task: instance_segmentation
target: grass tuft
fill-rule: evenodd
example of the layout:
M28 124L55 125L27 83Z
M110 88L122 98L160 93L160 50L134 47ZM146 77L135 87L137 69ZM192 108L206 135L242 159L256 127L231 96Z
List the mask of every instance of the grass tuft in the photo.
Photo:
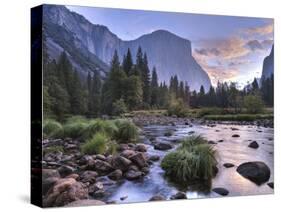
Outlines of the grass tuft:
M63 129L62 125L58 122L52 119L46 119L48 120L44 120L43 125L43 137L46 138L61 138L63 135Z
M136 125L132 122L128 120L124 119L118 120L116 120L115 123L118 129L118 130L115 135L115 139L119 142L117 143L128 143L133 142L133 143L137 141L138 135L138 129Z
M165 170L167 176L173 181L182 184L188 184L189 182L200 181L208 181L212 179L213 175L213 167L217 165L216 156L215 158L216 153L212 146L208 144L206 140L200 136L192 136L182 141L181 145L178 147L176 151L170 153L165 156L161 163L161 167Z
M105 153L107 149L107 145L109 141L108 137L105 134L101 133L97 133L91 138L86 141L81 147L82 153L87 154L103 154Z

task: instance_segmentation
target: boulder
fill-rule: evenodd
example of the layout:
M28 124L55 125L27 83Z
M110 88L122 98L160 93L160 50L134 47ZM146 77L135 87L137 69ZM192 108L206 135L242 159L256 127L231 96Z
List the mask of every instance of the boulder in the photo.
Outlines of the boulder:
M156 195L152 197L148 200L151 201L161 201L166 200L164 196L160 195Z
M107 204L99 200L91 199L86 199L84 200L78 200L70 203L65 206L69 207L84 206L100 205L104 205Z
M104 155L100 154L98 154L97 156L96 154L96 159L97 159L101 160L106 161L106 157Z
M143 144L137 144L135 148L135 151L142 152L146 152L147 150L146 146Z
M142 172L138 171L130 170L126 172L125 175L126 179L131 180L136 180L141 178L142 176Z
M115 169L119 169L123 171L129 170L128 169L132 162L130 162L132 161L124 157L120 156L116 156L112 158L112 162L111 163L113 168Z
M123 174L122 170L118 169L114 170L116 171L111 172L108 176L109 179L116 181L121 179Z
M139 167L141 168L147 165L146 160L146 159L143 154L144 153L136 153L136 154L130 157L129 159L135 164Z
M158 142L154 144L154 149L159 150L168 150L173 148L173 146L171 144L162 142Z
M104 189L104 187L102 182L98 182L94 184L89 187L89 194L96 197L102 197L104 193L103 187Z
M96 159L95 162L95 169L99 172L104 173L108 173L112 171L113 171L113 167L107 162L102 160Z
M119 155L124 157L127 158L128 158L135 154L136 154L136 152L132 150L125 150Z
M264 162L258 161L254 161L256 162L250 162L244 163L238 166L237 171L239 174L253 182L258 185L260 185L268 181L271 173L269 168Z
M60 175L58 171L54 169L42 169L42 181L43 181L48 178L51 177L60 178Z
M98 173L94 171L86 171L82 173L79 177L79 181L84 182L82 183L87 183L87 182L91 184L96 182L96 178L98 175Z
M93 157L89 155L85 155L79 160L79 164L81 165L85 165L89 163L91 161L93 161Z
M66 179L61 179L57 181L55 185L49 190L44 200L43 205L46 207L54 207L63 206L68 204L71 202L83 199L87 199L88 197L88 190L86 186L72 178L64 178Z
M237 134L233 134L232 137L236 137L234 138L239 137L241 136Z
M252 142L247 146L254 149L256 149L260 146L259 145L256 141L254 141Z
M172 195L170 199L172 200L181 199L187 199L186 194L183 192L177 192L176 194Z
M66 178L72 178L76 180L79 178L79 175L74 173L72 174L71 174L65 177Z
M64 165L58 168L58 170L59 174L63 177L64 177L71 174L75 172L75 168L72 167L67 165Z
M212 191L222 196L226 196L230 193L229 192L228 190L224 188L219 187L217 188L212 189Z
M56 177L47 177L49 178L44 178L42 181L42 192L44 196L48 191L60 178Z
M234 164L230 163L225 163L222 165L226 168L230 168L236 166Z

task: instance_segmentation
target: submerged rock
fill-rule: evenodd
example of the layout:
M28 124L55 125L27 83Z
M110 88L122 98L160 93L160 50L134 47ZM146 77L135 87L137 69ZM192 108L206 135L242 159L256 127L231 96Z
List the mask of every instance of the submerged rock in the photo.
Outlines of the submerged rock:
M219 187L217 188L212 189L212 191L222 196L226 196L230 193L229 192L228 190L224 188Z
M173 148L173 146L171 144L162 142L158 142L154 144L154 149L159 150L168 150Z
M162 201L167 199L161 195L156 195L152 197L148 200L151 201Z
M126 172L125 175L126 179L131 180L136 180L141 178L142 176L142 172L138 171L130 170Z
M254 161L256 162L250 162L244 163L238 166L237 171L239 174L253 182L258 185L260 185L268 181L270 177L270 170L268 166L263 162L259 161Z
M274 182L270 182L266 184L271 188L274 189Z
M248 146L249 147L255 149L259 148L259 144L255 141L251 142Z
M176 194L172 195L170 199L172 200L181 199L187 199L186 194L183 192L177 192Z
M234 164L230 163L225 163L222 165L226 168L230 168L236 166Z

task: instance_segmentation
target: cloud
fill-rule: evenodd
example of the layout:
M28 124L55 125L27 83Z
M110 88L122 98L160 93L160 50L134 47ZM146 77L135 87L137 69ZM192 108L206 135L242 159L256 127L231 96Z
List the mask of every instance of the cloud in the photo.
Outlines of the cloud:
M218 59L211 65L209 61L209 58L197 51L194 51L193 56L194 56L196 60L208 74L210 78L213 85L216 85L218 81L222 81L221 82L234 80L235 77L239 75L239 69L236 67L228 67L222 64L224 63Z
M203 48L199 49L195 49L195 51L199 54L206 56L218 56L220 55L220 51L216 48L206 49Z
M262 50L263 48L262 44L257 40L251 40L249 41L248 41L246 45L253 51L258 50Z
M196 52L199 54L210 57L220 57L226 59L231 59L241 57L246 55L249 53L249 49L245 47L245 42L246 41L241 38L237 37L232 37L227 39L205 40L200 41L200 46L204 46L204 48L197 49Z
M262 26L256 27L247 28L245 31L247 34L254 34L265 35L272 34L274 29L273 22L270 23Z
M247 47L249 47L252 51L261 50L267 50L271 48L273 44L273 40L261 40L263 41L255 40L250 40L246 43Z

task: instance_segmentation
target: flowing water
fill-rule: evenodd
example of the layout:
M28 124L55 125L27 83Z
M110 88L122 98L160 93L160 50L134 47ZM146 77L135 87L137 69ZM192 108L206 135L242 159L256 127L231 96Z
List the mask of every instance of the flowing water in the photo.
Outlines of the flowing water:
M168 152L174 150L165 151L155 150L151 144L149 138L153 138L157 141L163 141L173 143L175 148L179 144L177 141L192 134L197 135L201 135L207 139L216 142L214 146L217 151L219 173L212 181L212 188L217 187L222 187L229 190L229 196L267 194L272 194L273 191L266 183L260 186L258 186L240 175L236 172L236 168L242 163L252 161L262 161L268 165L271 171L271 176L269 182L273 182L274 171L273 166L274 150L273 133L273 129L247 125L233 125L225 123L212 126L200 125L187 126L183 125L171 126L147 126L143 128L144 137L144 142L148 148L147 155L159 155L161 159L150 166L150 172L141 181L125 181L113 186L110 190L110 195L106 196L106 201L114 201L119 203L140 202L147 201L153 196L159 194L168 199L174 194L183 189L176 186L168 182L164 176L164 172L160 166L161 160ZM204 192L196 190L185 189L186 194L188 199L194 198L217 197L220 196L213 192ZM258 149L249 148L248 146L251 141L255 141L260 145ZM233 163L236 167L226 168L222 165L225 163ZM173 131L173 135L169 137L163 135L168 131ZM233 134L237 134L241 137L232 137ZM219 140L223 140L223 142L218 142Z

